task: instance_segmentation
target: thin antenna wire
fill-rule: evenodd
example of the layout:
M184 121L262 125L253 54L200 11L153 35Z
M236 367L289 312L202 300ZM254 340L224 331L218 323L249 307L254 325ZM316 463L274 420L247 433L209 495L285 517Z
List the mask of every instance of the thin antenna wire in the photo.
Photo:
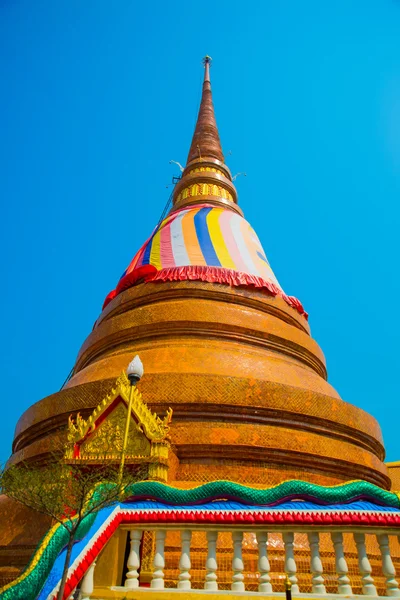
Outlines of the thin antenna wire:
M74 373L74 368L73 366L69 373L67 377L63 383L60 389L60 392L63 388L68 382L72 377Z
M157 223L157 227L158 227L165 217L168 211L169 207L172 202L172 199L174 190L172 190L170 195L165 206Z

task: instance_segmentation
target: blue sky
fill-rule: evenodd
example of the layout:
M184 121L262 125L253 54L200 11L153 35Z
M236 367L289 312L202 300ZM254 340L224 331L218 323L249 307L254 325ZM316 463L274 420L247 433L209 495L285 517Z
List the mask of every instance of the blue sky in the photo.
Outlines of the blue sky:
M3 213L0 221L2 314L0 461L9 456L15 423L27 406L60 388L101 309L102 302L157 221L170 193L166 186L176 172L169 159L185 162L198 108L202 76L201 57L208 52L213 58L213 93L221 139L230 170L248 172L237 180L241 208L259 235L277 277L287 293L298 297L310 314L311 331L327 356L329 380L346 400L372 413L381 422L389 460L400 459L397 441L399 303L398 248L400 173L400 3L393 0L336 0L332 2L287 0L282 2L220 0L202 5L197 2L74 0L3 0L0 9L0 195Z

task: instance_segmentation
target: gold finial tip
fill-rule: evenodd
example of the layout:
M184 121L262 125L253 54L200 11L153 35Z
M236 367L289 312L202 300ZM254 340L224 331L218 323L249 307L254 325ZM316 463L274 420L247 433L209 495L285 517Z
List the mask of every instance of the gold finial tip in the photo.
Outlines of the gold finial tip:
M211 56L207 55L203 58L203 63L204 65L209 64L211 64L212 60Z

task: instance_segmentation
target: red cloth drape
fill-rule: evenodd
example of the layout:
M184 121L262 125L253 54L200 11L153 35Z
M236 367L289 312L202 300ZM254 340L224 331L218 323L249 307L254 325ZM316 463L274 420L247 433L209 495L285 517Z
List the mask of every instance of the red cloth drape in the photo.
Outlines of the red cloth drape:
M174 267L157 270L153 265L146 265L136 269L121 279L116 289L109 293L104 302L103 310L110 301L123 291L134 285L139 281L176 281L195 280L228 285L235 286L253 287L265 290L271 295L282 297L285 302L296 310L307 319L308 315L305 311L300 301L296 298L292 296L287 296L277 285L258 276L226 268L207 266L188 266Z

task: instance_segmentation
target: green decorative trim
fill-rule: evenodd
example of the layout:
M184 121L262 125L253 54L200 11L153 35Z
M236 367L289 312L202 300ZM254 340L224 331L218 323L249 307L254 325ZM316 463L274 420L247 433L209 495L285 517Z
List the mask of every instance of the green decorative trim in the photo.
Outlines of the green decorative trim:
M139 498L156 499L172 505L188 505L218 499L232 499L252 505L272 505L282 502L287 499L307 499L318 504L326 505L347 503L360 499L366 499L381 505L400 509L400 501L397 495L365 481L355 481L330 487L323 486L298 480L292 480L284 482L272 488L264 489L253 488L233 482L221 480L208 483L189 489L181 489L169 486L158 482L146 481L133 484L128 489L128 496Z
M13 582L0 589L0 600L35 600L40 592L49 574L58 555L67 544L68 540L68 533L60 523L52 528L41 541L34 555L22 574ZM76 540L82 539L90 530L96 517L95 512L84 519L77 530Z
M132 484L128 489L127 497L133 499L152 499L161 501L171 505L193 505L211 500L232 499L251 505L274 505L289 499L307 499L321 505L342 504L361 499L369 500L380 505L400 509L400 499L396 493L389 492L365 481L355 481L330 487L322 486L298 480L289 480L269 489L258 489L227 481L215 481L190 489L182 489L152 481L145 481ZM50 573L55 560L68 541L68 534L62 525L55 525L43 539L26 569L20 577L0 590L0 600L35 600ZM76 539L80 540L90 531L97 514L93 513L84 520L78 530Z

